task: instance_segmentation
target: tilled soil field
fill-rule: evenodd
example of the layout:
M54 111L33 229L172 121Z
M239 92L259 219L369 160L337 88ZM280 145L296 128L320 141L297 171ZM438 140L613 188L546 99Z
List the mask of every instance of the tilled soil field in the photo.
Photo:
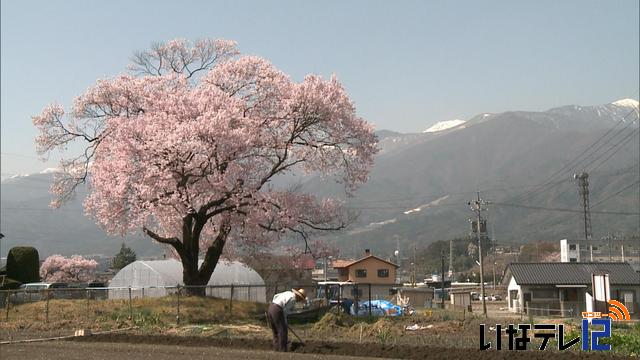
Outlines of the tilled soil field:
M334 355L405 359L506 359L606 359L623 358L603 353L563 352L547 351L481 351L476 349L427 346L393 345L384 345L372 343L363 344L348 342L337 342L308 340L304 345L293 342L292 351L296 353L305 354ZM74 338L73 341L86 342L99 342L137 344L148 344L205 347L219 347L250 350L271 350L271 340L252 338L230 338L170 336L155 335L106 334L102 335Z

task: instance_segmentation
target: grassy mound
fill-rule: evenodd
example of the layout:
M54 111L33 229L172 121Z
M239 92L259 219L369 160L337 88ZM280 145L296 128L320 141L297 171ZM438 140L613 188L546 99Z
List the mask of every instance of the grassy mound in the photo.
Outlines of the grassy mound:
M158 298L133 299L130 308L128 300L100 300L54 299L49 301L48 312L48 322L46 315L46 301L41 301L30 303L10 306L8 320L0 322L0 328L10 329L15 328L28 328L42 330L65 328L84 328L96 330L105 330L133 326L162 329L177 326L178 304L176 295ZM195 324L210 324L249 321L264 313L266 305L259 303L238 301L234 300L231 308L227 299L223 299L181 296L179 304L180 309L179 316L180 325Z
M329 331L340 328L348 328L353 326L354 322L353 318L343 313L327 312L320 320L313 325L312 330L317 331Z

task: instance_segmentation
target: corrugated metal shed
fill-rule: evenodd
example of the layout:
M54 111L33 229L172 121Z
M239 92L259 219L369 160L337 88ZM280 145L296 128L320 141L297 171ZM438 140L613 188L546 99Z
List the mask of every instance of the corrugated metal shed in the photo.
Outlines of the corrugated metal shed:
M591 285L591 274L609 274L610 283L613 285L636 285L640 286L640 274L634 271L631 265L627 263L618 262L614 263L610 263L510 263L505 271L504 281L508 281L511 273L519 285Z

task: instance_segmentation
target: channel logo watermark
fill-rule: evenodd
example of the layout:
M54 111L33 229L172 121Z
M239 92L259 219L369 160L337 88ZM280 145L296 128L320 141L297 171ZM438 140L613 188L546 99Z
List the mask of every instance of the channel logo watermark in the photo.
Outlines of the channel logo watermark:
M572 339L567 339L564 324L508 324L504 329L504 333L507 337L507 350L528 350L532 339L530 333L533 329L533 338L543 339L537 350L546 350L551 339L557 339L557 349L561 351L567 350L581 342L583 351L610 351L612 345L601 343L601 339L610 338L612 321L630 321L630 315L626 306L618 301L609 300L609 313L593 312L582 312L582 328L581 335ZM490 349L503 350L502 342L503 328L501 324L497 324L488 330L495 330L495 342L487 341L485 324L480 324L480 350L486 350Z

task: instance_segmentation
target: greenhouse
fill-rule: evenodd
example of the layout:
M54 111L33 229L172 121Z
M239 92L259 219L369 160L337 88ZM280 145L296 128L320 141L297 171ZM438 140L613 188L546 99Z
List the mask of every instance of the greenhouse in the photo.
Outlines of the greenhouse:
M169 260L136 261L128 265L119 271L109 283L109 299L124 299L129 297L129 291L132 298L151 297L159 297L168 295L176 292L179 286L185 286L182 280L183 270L181 262L173 259ZM205 292L206 296L222 298L230 298L247 301L266 302L265 282L258 273L243 263L236 261L221 261L217 265L209 281ZM204 260L199 260L199 267Z

